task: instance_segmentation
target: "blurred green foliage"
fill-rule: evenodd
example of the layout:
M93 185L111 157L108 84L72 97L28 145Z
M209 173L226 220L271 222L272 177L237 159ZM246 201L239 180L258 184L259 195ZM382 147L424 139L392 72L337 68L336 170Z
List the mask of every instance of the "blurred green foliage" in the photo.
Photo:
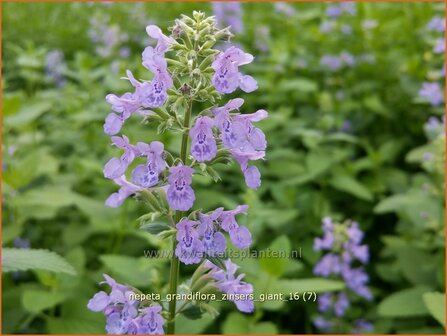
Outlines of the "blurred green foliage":
M368 269L375 301L355 305L350 314L371 320L377 333L444 333L445 281L444 196L445 136L427 137L423 129L429 116L442 116L445 107L433 107L417 98L422 81L439 79L444 57L432 53L435 36L425 28L427 23L434 15L443 15L443 3L359 3L356 15L339 17L331 32L321 33L321 25L327 20L324 3L292 3L297 12L290 16L278 13L272 3L243 3L245 31L233 40L257 58L246 70L259 80L259 90L253 95L233 94L244 98L247 113L264 107L271 115L259 126L266 132L269 145L266 162L259 165L263 178L262 187L256 192L246 190L237 167L222 168L223 183L217 184L205 177L195 180L198 204L205 209L221 206L230 207L243 201L250 206L249 216L242 219L254 234L254 249L301 249L303 258L282 260L247 259L239 261L256 293L339 290L342 284L329 280L313 279L312 269L320 255L312 250L313 238L320 234L320 220L328 215L338 220L350 218L359 222L371 251L371 260ZM45 249L59 253L76 270L75 276L44 266L34 271L3 273L3 333L104 333L104 318L87 310L86 305L96 288L103 272L147 292L161 292L168 280L168 260L144 259L143 250L169 248L164 241L138 229L137 218L147 210L140 204L128 200L118 209L107 209L102 203L116 187L102 176L102 165L114 154L101 126L109 108L103 99L107 93L127 91L126 82L118 79L128 68L142 70L140 55L149 40L143 28L151 22L166 28L182 13L189 14L196 8L212 14L209 3L3 3L3 100L2 168L3 246L12 248L18 237L29 240L32 249ZM302 301L256 303L256 312L249 316L237 313L231 304L218 304L221 313L215 321L208 317L193 321L184 319L178 322L178 333L316 333L311 321L317 310L316 304ZM115 25L117 34L124 34L107 55L99 55L91 34L93 20ZM344 51L365 60L332 72L319 63L323 55L338 55ZM159 139L156 130L132 118L124 128L131 141ZM54 82L45 67L48 53L54 50L63 52L62 82ZM178 152L180 140L163 134L168 151ZM261 27L270 33L261 38L268 48L259 51ZM428 152L435 156L438 164L430 164L423 156ZM181 267L184 278L191 273L191 268ZM341 32L345 25L351 26L351 34ZM122 47L127 47L131 54L127 58Z

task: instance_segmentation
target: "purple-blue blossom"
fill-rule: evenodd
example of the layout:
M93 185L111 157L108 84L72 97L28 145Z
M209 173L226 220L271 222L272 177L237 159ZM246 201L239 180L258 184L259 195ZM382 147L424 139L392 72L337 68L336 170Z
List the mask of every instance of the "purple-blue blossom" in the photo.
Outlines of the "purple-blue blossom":
M164 144L158 141L154 141L149 144L143 143L141 142L137 143L136 150L139 156L145 156L147 160L146 164L136 166L132 172L132 180L138 185L145 188L151 187L157 184L159 180L159 174L166 169L167 165L163 157L164 149Z
M444 32L445 30L445 17L435 16L428 22L427 27L427 29L432 30L438 32Z
M256 80L251 76L243 74L239 72L239 66L251 63L254 58L251 54L245 53L241 49L231 46L224 51L218 54L212 64L212 68L216 71L212 78L212 82L217 91L223 94L233 93L239 86L244 92L250 93L258 88Z
M274 4L275 12L281 15L284 15L288 17L294 16L296 14L296 10L295 9L291 4L283 2L275 2Z
M185 264L194 264L199 263L202 259L204 255L205 248L202 242L199 238L199 234L197 228L199 222L186 219L182 219L176 226L177 230L176 237L178 243L176 247L175 253L179 260Z
M128 182L124 175L120 177L113 180L120 188L118 191L112 194L105 200L105 205L112 208L118 207L123 203L125 199L134 194L142 188L130 182Z
M346 283L347 290L340 291L339 293L324 293L318 297L318 305L320 313L325 314L332 313L339 318L345 315L346 310L350 307L350 295L356 295L368 300L372 300L372 294L368 287L369 277L363 266L369 261L369 251L368 246L362 243L364 237L364 233L360 228L358 223L351 221L347 221L341 224L333 222L330 217L325 217L322 222L323 232L323 237L317 237L314 241L314 250L326 252L314 267L314 274L324 277L329 277L342 280ZM333 320L326 320L324 316L319 316L318 319L314 319L314 325L321 330L330 330Z
M112 288L109 294L103 291L99 291L90 299L87 305L88 309L94 312L102 312L106 318L106 330L108 334L164 334L163 326L164 324L164 319L161 315L162 307L157 303L153 303L149 306L144 306L142 302L133 299L134 293L132 289L127 286L118 283L112 278L106 274L103 274L105 281L99 283L108 285Z
M268 115L267 111L261 110L251 114L230 114L231 111L239 109L245 100L239 98L230 100L225 106L214 108L212 111L215 117L216 125L220 132L220 136L224 147L228 148L239 165L244 175L247 187L255 189L259 187L261 183L259 170L255 166L248 167L249 161L256 160L264 158L267 144L265 136L261 129L254 127L253 122L257 122L265 119Z
M242 19L242 15L243 13L242 8L242 4L239 2L228 2L221 1L217 2L212 2L213 13L216 18L218 25L222 28L227 26L231 26L231 30L236 33L241 33L244 29L244 25Z
M445 38L444 37L436 39L434 49L433 47L433 52L437 54L445 53Z
M195 195L193 190L191 186L192 180L192 175L194 170L188 166L181 164L176 165L178 166L174 166L169 169L170 174L168 178L169 186L167 190L167 196L168 202L170 207L175 210L186 211L192 207L195 200Z
M238 224L235 217L239 214L246 213L248 205L241 205L232 210L224 211L224 208L218 208L208 213L198 213L199 220L195 221L184 218L176 225L177 231L176 237L177 241L176 255L184 264L195 264L200 262L205 256L220 256L224 255L226 248L226 240L223 232L227 232L233 245L240 249L248 248L251 244L252 240L251 234L246 227Z
M111 159L105 164L103 172L105 177L109 179L115 179L120 177L125 174L126 170L135 158L136 154L136 150L135 146L131 145L128 138L124 135L121 137L117 136L113 136L111 139L113 144L117 147L123 150L124 152L120 158L115 157Z
M425 82L421 84L423 85L419 91L419 96L425 100L429 102L434 106L438 106L444 102L444 95L439 84L437 83L433 83Z
M203 162L212 160L216 156L217 150L217 145L213 133L214 120L209 117L205 116L201 116L196 119L194 125L189 132L189 135L192 140L191 147L191 153L194 158L199 162Z
M46 56L45 63L45 68L47 76L55 83L57 87L63 87L65 84L64 72L66 71L66 66L64 62L64 53L61 51L56 49L48 52Z
M250 313L254 312L253 287L251 284L242 281L244 274L239 274L237 277L235 276L238 266L229 259L225 260L225 271L219 268L209 261L205 262L205 267L210 268L210 274L216 281L216 285L220 291L229 294L230 301L234 302L236 306L241 312ZM237 294L241 294L241 299L237 300Z

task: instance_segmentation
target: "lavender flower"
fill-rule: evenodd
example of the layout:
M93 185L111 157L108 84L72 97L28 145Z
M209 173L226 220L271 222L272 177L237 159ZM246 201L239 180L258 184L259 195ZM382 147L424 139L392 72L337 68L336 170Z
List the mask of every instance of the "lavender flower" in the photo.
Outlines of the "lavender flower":
M344 14L355 15L356 13L356 6L355 2L339 2L341 3L332 4L327 7L326 11L326 15L333 18L337 18Z
M188 210L192 207L195 200L195 195L193 190L190 185L192 182L192 175L194 171L193 169L184 165L180 164L170 168L170 174L168 178L169 186L167 190L167 196L169 204L172 209L184 211Z
M96 47L95 48L96 53L101 57L106 58L110 57L116 51L117 47L122 45L122 43L128 40L127 34L122 33L118 25L110 25L110 17L102 16L104 17L93 17L90 21L90 28L88 33L90 38Z
M210 268L210 275L216 280L216 284L220 291L229 294L230 300L233 301L241 312L250 313L254 311L253 291L253 287L251 284L241 281L245 275L241 274L236 277L235 276L238 266L228 259L225 262L226 271L222 270L212 263L208 261L205 263L205 267ZM236 299L238 294L242 299Z
M215 71L212 82L217 91L224 94L232 93L239 87L245 92L249 93L257 89L257 83L255 79L248 75L244 75L239 72L239 66L251 63L254 58L251 54L245 53L240 49L232 46L217 56L212 64L212 67Z
M338 56L330 55L324 55L320 60L320 64L328 68L332 71L336 71L339 70L342 66L343 65L341 60Z
M115 112L111 112L107 117L105 121L104 128L104 132L109 135L114 135L118 133L121 129L124 123L134 112L138 111L140 107L140 103L134 94L130 93L126 93L120 97L113 94L106 95L106 101L112 105L112 110Z
M189 135L192 140L191 149L191 153L194 158L195 159L200 162L210 161L216 156L217 150L217 145L213 135L212 127L214 126L214 121L210 118L206 116L202 116L197 118L194 125L190 130Z
M444 32L445 30L445 18L438 16L436 16L432 18L427 25L427 29L432 30L438 32Z
M176 250L176 254L183 263L188 264L195 264L200 262L205 256L220 256L225 252L226 246L226 242L225 237L221 231L222 230L229 233L231 242L238 248L243 249L248 248L251 244L252 240L250 232L246 227L239 225L236 221L235 216L246 212L249 206L241 205L233 210L224 211L223 208L218 208L210 213L206 214L199 213L199 221L195 221L187 219L183 219L176 225L177 229L177 233L176 238L178 242Z
M198 222L193 221L186 219L184 219L176 225L178 232L177 230L176 238L178 242L175 252L177 257L185 264L195 264L200 262L203 256L204 246L201 240L199 240L199 235L197 229L194 227L197 226Z
M114 193L109 196L105 202L106 206L113 208L119 207L124 201L128 197L134 194L141 189L140 187L131 183L127 181L124 175L120 177L113 180L120 187L119 191Z
M433 52L437 54L445 53L445 39L443 36L442 38L438 38L435 43L435 45L433 49Z
M369 322L363 319L359 319L355 321L354 322L354 327L351 332L353 334L361 334L369 332L372 332L374 328L372 324Z
M335 22L331 21L323 21L320 25L320 27L319 28L321 33L328 33L334 30L335 26L336 26Z
M369 259L369 253L367 245L361 245L364 234L360 229L358 223L349 221L342 224L334 223L331 218L327 217L323 219L323 229L324 233L322 238L315 238L314 243L314 250L327 252L314 267L314 274L326 277L332 276L342 279L350 291L342 291L337 294L327 293L319 296L318 301L319 312L327 314L332 311L338 318L342 317L350 306L350 302L348 294L355 294L367 300L372 300L372 294L367 286L369 278L364 270L363 266L353 267L355 262L361 265L367 263ZM326 319L320 316L313 321L316 327L323 330L331 330L333 322Z
M63 87L65 84L64 73L66 69L66 66L64 62L64 55L62 51L58 50L52 50L47 53L45 63L45 67L47 76L55 83L57 87Z
M276 13L281 14L279 15L284 15L288 17L294 16L296 13L296 12L295 8L291 5L287 3L283 2L275 2L274 6Z
M237 109L244 103L243 99L232 99L223 107L214 108L212 111L215 116L216 124L220 131L220 135L223 145L228 149L239 164L244 175L248 187L255 189L260 186L260 173L256 167L248 167L249 160L257 160L265 157L266 141L263 131L253 126L252 122L256 122L262 120L267 117L268 113L263 109L251 114L242 114L230 115L230 111Z
M147 156L147 163L144 165L138 165L132 172L132 180L138 185L145 188L151 187L157 184L159 180L159 174L165 170L167 165L163 158L164 146L160 141L154 141L149 144L147 144L140 142L137 145L137 149L139 156Z
M118 178L124 174L128 167L133 161L136 155L135 154L136 148L129 143L129 139L124 135L121 137L115 136L111 138L113 144L117 147L124 150L124 152L121 158L113 158L108 161L104 167L104 176L109 179L114 179Z
M96 293L88 303L87 308L94 312L102 312L106 317L106 330L108 334L164 334L163 328L164 320L160 314L162 309L160 305L156 303L143 308L143 303L131 298L135 293L128 287L118 283L112 278L106 274L103 275L106 281L99 284L107 283L112 288L109 294L103 291Z
M224 2L218 1L220 2L213 2L212 6L214 14L220 27L223 28L226 26L231 26L232 31L236 33L241 33L244 29L242 18L242 6L240 2Z
M419 92L419 96L425 100L429 102L434 106L438 106L442 103L444 102L444 96L439 84L435 83L423 82L422 87Z

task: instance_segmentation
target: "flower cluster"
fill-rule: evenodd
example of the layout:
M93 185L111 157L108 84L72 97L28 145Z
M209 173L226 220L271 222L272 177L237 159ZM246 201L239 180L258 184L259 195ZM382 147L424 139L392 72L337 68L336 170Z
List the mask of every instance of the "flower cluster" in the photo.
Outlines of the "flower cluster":
M98 56L105 58L111 57L117 50L120 46L119 54L123 57L129 54L129 50L125 47L121 47L122 43L128 41L128 35L121 32L119 26L110 24L110 18L105 16L93 16L90 21L90 28L88 33L91 40L95 45L95 50Z
M106 317L106 330L108 334L164 334L163 326L164 324L164 318L160 315L162 308L157 302L150 305L144 305L139 301L134 299L134 291L127 286L118 283L112 278L106 274L103 274L105 281L99 284L107 284L112 288L109 294L103 291L96 293L88 303L87 308L94 312L102 312Z
M314 274L324 277L335 277L340 278L345 282L346 286L349 291L342 291L338 293L324 293L318 297L318 307L320 312L328 315L332 315L338 318L344 315L346 311L350 306L350 300L349 296L351 293L361 297L367 300L372 300L372 295L367 285L369 278L362 265L366 264L369 260L369 253L368 246L361 243L363 239L363 233L356 222L348 221L342 224L335 223L328 217L323 219L322 227L323 225L324 234L322 238L316 238L314 242L314 250L327 252L314 267ZM314 322L319 329L330 330L333 325L333 321L320 316ZM356 263L361 265L356 267Z
M346 66L351 67L355 65L355 59L353 55L348 52L344 51L337 55L324 55L320 60L320 64L328 68L328 69L332 71L336 71Z
M242 19L242 4L239 2L226 2L220 1L218 2L213 2L212 4L213 12L216 18L218 23L221 27L230 26L232 31L236 33L241 33L244 29L244 25Z
M341 3L332 4L327 7L326 11L326 15L333 18L337 18L345 14L351 15L355 15L357 11L356 10L356 6L355 2L339 2Z
M236 221L235 216L246 212L249 206L242 205L233 210L224 211L223 208L219 208L207 214L199 214L199 220L196 221L184 218L176 225L177 229L176 237L178 244L175 252L180 261L186 264L194 264L199 263L205 256L215 256L224 255L226 248L226 241L224 236L221 231L222 230L228 233L231 241L237 248L244 249L250 247L252 240L251 235L248 229L244 226L239 225Z
M166 36L157 26L149 25L146 29L147 34L156 41L156 45L146 47L142 54L142 64L152 75L150 80L137 79L129 69L126 78L135 90L120 95L108 94L106 100L112 108L105 121L104 132L111 137L112 144L121 151L121 155L112 158L105 164L103 172L105 177L114 181L121 188L108 197L105 204L110 207L119 207L127 197L136 194L138 199L147 203L152 211L140 218L150 219L145 225L147 230L164 238L173 237L175 256L171 261L171 272L178 269L178 263L193 264L203 263L198 269L207 268L208 280L212 279L215 288L227 293L249 295L247 300L232 300L242 312L252 312L254 308L251 285L241 280L244 275L235 276L237 266L230 261L223 258L227 245L225 232L235 247L245 249L251 245L252 237L248 229L236 222L236 215L247 212L248 206L240 205L230 211L221 207L209 212L198 210L190 212L196 200L193 184L194 174L207 175L218 181L218 172L211 167L216 164L236 161L239 165L248 187L255 189L261 185L260 170L250 162L264 158L267 145L265 133L253 124L266 118L268 113L262 109L250 114L241 113L240 109L244 102L242 98L235 98L222 105L215 102L226 94L235 92L239 88L246 92L252 92L258 88L255 78L240 72L239 67L252 62L255 57L232 45L222 51L212 49L213 45L232 36L227 27L219 30L213 17L207 18L201 12L194 12L193 19L183 15L170 29L173 34ZM146 320L152 321L149 327L162 331L161 306L152 306L142 310L141 323L138 313L138 302L128 302L126 295L121 295L120 302L113 302L113 308L118 303L120 310L109 313L112 294L98 293L88 307L105 313L108 317L108 331L126 333L154 333L155 329L142 329ZM181 133L180 158L168 152L161 141L132 143L126 135L119 135L125 122L136 112L151 124L158 121L158 134L170 130ZM177 311L173 300L169 305L168 333L172 333ZM211 104L196 114L192 104L196 101ZM176 294L177 290L175 283L178 275L171 273L170 294ZM160 217L167 222L161 231L153 219ZM112 292L127 292L120 287L107 281L113 288ZM179 310L198 303L186 302Z

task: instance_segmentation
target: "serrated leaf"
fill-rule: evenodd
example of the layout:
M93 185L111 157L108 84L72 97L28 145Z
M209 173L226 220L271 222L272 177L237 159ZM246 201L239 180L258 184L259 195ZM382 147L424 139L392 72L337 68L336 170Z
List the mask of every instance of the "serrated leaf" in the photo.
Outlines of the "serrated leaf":
M22 271L34 269L41 270L45 270L57 273L65 273L75 275L76 273L75 269L62 257L55 253L48 250L38 249L27 249L7 248L3 248L2 253L3 260L2 263L2 268L3 272Z

